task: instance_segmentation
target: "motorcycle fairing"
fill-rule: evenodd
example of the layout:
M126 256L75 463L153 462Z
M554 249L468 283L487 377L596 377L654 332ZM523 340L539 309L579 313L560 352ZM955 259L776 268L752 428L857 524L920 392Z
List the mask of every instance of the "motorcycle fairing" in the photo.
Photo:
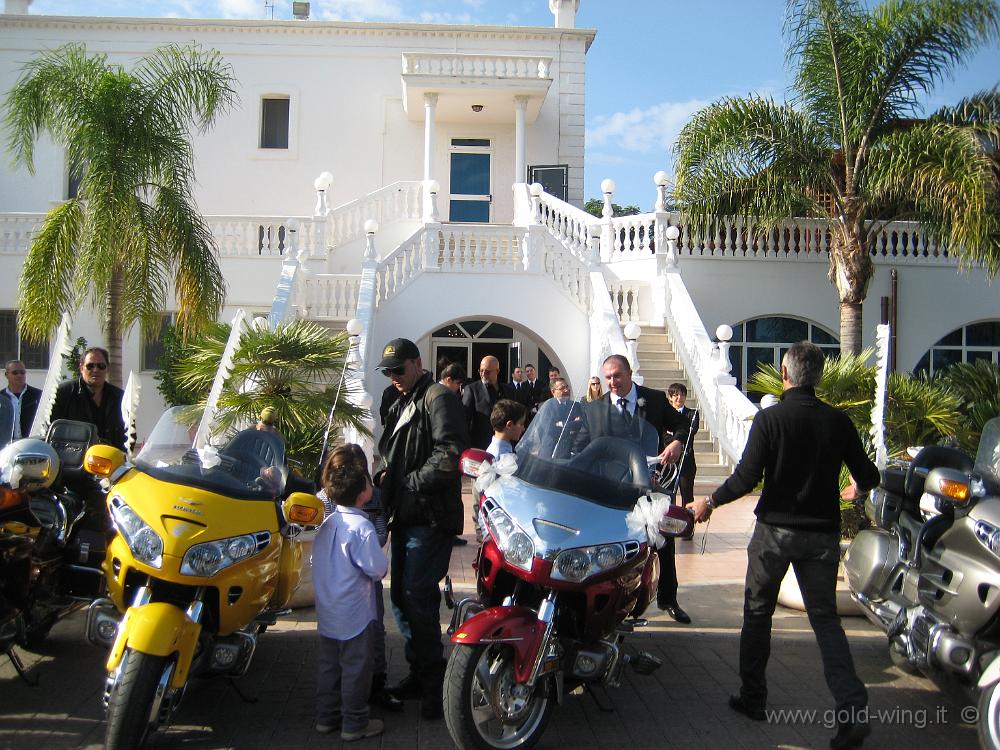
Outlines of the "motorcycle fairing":
M451 637L451 641L457 645L506 644L511 646L515 653L514 674L517 683L522 684L528 681L545 633L545 623L538 620L537 613L530 608L519 606L497 606L485 610L475 615L459 626Z
M201 628L200 624L189 619L184 611L169 603L155 602L127 610L120 626L106 664L107 671L112 672L117 669L127 647L146 655L167 656L177 653L176 666L170 684L172 688L181 689L187 680Z

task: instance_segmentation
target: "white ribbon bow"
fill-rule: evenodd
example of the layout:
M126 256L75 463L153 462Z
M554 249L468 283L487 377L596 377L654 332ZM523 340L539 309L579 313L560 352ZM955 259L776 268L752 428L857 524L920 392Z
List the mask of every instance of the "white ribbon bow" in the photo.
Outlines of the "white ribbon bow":
M671 500L668 495L654 492L640 497L633 508L625 518L628 530L634 534L645 533L648 543L657 549L663 546L666 540L659 530L659 522L671 504Z

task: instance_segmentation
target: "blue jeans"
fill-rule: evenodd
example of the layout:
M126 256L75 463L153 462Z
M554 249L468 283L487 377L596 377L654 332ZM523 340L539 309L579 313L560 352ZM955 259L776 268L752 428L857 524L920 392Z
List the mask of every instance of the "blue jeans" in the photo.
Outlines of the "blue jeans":
M429 525L393 529L390 539L391 551L391 573L390 598L398 627L405 640L405 654L411 673L418 676L425 689L440 690L445 668L444 651L441 639L440 607L441 595L439 585L447 573L452 549L452 535Z
M825 679L838 709L866 707L868 700L866 689L856 674L848 642L840 622L836 606L836 582L839 563L839 534L833 533L794 530L774 526L758 521L748 548L748 565L745 590L744 615L740 644L741 695L750 706L764 708L767 694L765 672L770 653L771 625L781 582L790 563L794 569L809 620L821 653Z

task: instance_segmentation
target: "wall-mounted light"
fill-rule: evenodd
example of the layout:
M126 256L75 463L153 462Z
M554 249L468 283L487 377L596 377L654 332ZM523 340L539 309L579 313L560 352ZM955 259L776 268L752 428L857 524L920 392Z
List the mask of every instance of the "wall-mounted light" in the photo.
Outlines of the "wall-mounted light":
M480 104L474 104L470 106L472 107L471 108L474 113L479 113L483 111L484 107L484 105Z

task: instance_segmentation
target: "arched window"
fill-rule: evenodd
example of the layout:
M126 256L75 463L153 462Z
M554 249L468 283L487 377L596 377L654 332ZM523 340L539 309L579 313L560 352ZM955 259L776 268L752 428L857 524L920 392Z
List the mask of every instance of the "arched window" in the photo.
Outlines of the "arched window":
M936 342L920 359L914 369L914 373L923 371L932 374L938 373L953 364L964 362L972 363L981 360L985 360L994 363L1000 362L1000 321L993 320L973 323L953 331Z
M732 374L736 377L738 386L746 393L746 381L757 371L759 364L770 364L780 369L781 358L791 345L800 341L807 340L819 346L827 357L838 355L840 350L838 338L816 324L805 320L780 316L768 316L749 320L733 325L734 334L731 342L730 357L733 367ZM760 394L748 393L748 397L755 401L759 400Z

